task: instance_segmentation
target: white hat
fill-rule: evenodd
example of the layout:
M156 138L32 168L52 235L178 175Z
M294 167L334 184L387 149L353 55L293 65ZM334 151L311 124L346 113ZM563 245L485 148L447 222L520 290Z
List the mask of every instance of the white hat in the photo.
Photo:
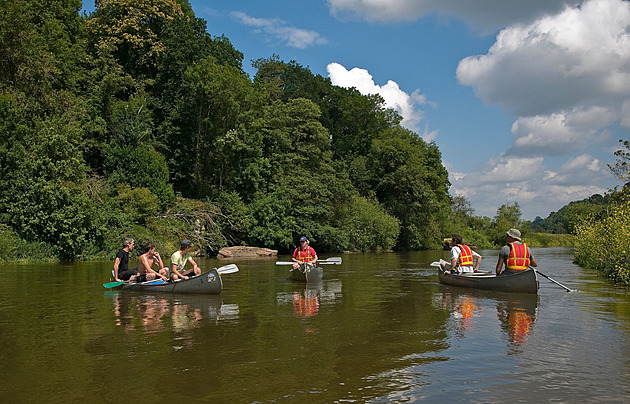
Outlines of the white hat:
M510 229L507 233L506 232L507 236L511 237L519 241L521 241L521 232L517 229Z

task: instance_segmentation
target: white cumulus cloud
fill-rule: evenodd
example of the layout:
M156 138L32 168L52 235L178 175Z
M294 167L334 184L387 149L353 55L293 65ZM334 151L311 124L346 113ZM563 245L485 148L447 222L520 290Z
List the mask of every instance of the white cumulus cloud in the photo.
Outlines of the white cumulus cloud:
M302 29L291 26L286 22L280 19L269 19L252 17L242 12L231 12L230 16L245 25L256 28L256 32L261 33L269 37L284 42L287 46L295 48L304 49L311 46L326 44L328 41L318 33L314 31Z
M630 15L630 2L619 0L587 0L579 7L567 7L560 13L543 17L532 23L512 26L501 31L487 54L467 57L460 62L457 68L457 78L461 84L473 87L477 96L485 102L499 104L518 116L512 127L513 144L507 152L519 155L539 154L556 155L572 153L607 139L609 135L607 128L615 124L630 126Z
M597 159L587 154L582 154L571 158L556 171L547 170L544 157L516 157L504 155L491 162L479 172L469 173L450 173L450 180L452 184L451 191L454 195L465 196L475 207L481 207L476 214L492 217L499 206L516 202L520 205L524 219L531 220L537 215L546 216L551 205L556 210L572 201L584 199L596 193L603 194L608 189L597 185L610 176L605 166Z
M375 83L373 77L367 70L355 67L350 70L338 63L330 63L327 67L329 77L333 85L346 88L355 88L362 94L378 94L384 99L386 107L396 110L403 118L401 125L413 131L418 132L418 126L424 115L422 110L418 109L417 106L427 104L426 97L416 89L411 95L402 90L396 82L390 80L384 85L380 86ZM424 131L431 140L435 139L436 133Z

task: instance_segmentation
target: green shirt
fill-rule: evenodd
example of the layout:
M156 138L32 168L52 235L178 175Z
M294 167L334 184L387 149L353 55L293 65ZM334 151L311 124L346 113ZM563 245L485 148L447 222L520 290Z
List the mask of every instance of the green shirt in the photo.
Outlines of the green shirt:
M173 253L170 259L169 272L169 277L172 273L172 266L175 265L177 266L177 270L181 273L183 272L185 265L191 257L190 253L187 253L182 256L180 251L175 251L177 252Z

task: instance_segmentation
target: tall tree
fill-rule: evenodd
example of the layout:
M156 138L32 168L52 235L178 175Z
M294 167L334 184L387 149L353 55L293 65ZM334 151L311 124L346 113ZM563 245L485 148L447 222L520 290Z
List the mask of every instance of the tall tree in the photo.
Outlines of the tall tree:
M223 187L226 179L226 172L230 165L230 156L216 151L217 142L231 136L232 131L237 128L245 114L249 109L249 103L253 96L252 84L247 75L236 67L218 64L214 58L210 56L193 65L187 70L184 86L186 96L181 99L179 105L172 118L174 125L168 139L169 148L171 152L171 164L175 173L174 179L176 188L188 196L199 197L217 195Z
M427 144L416 134L400 127L396 127L382 133L378 139L373 142L368 161L368 165L372 171L371 176L372 186L378 199L389 212L401 221L401 233L399 238L398 247L404 249L436 248L441 242L441 230L449 210L450 204L448 189L450 185L447 172L441 163L441 155L435 143Z
M612 173L613 176L624 183L630 183L630 140L619 140L623 147L616 151L614 154L617 158L613 166L609 165L608 166Z

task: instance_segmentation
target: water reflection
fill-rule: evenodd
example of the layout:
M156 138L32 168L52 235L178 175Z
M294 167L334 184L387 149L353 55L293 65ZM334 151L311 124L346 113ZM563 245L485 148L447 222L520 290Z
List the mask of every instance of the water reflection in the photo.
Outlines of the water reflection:
M527 295L516 295L509 299L498 301L497 308L498 317L501 322L501 327L507 333L510 343L515 347L526 345L536 318L539 300L538 295Z
M293 293L293 306L296 316L305 318L317 315L319 308L319 293L322 287L312 288L308 287L302 290L295 290Z
M484 308L496 308L497 314L501 329L506 335L513 352L520 352L519 348L527 344L530 335L535 322L538 308L539 298L537 294L505 294L496 292L465 290L458 288L445 288L434 300L434 306L451 312L449 331L450 329L456 338L462 339L474 331L477 318L482 316Z
M277 297L278 304L286 304L291 303L293 307L294 315L299 318L307 318L315 316L319 313L320 305L334 303L341 295L342 283L338 280L304 284L300 283L293 283L293 292L278 292Z
M451 317L453 321L453 327L456 337L461 338L465 337L468 332L472 331L474 323L473 318L474 316L480 314L481 308L477 302L475 297L464 293L444 291L441 295L439 306L443 309L451 312Z
M123 328L125 332L130 332L140 328L147 333L152 333L171 329L179 332L200 327L204 319L210 321L217 321L238 319L240 307L236 304L224 304L220 295L160 295L127 293L120 291L107 291L107 295L111 296L113 303L113 310L115 317L115 325Z

